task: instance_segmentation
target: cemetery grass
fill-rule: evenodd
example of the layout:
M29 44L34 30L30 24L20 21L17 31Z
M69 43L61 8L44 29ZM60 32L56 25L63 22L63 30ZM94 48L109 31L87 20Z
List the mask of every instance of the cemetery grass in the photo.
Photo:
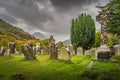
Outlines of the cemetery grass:
M119 71L117 67L114 63L108 62L109 63L101 62L95 62L93 65L92 69L90 71L86 71L86 68L90 61L92 57L90 56L84 55L86 56L72 56L71 58L71 62L65 61L55 60L51 60L49 59L49 55L42 55L36 54L37 60L27 60L23 58L20 54L13 54L13 55L2 57L0 57L0 80L13 80L12 75L16 73L22 73L25 79L26 80L100 80L104 77L103 73L105 74L107 72L110 74L107 75L111 75L118 78L114 80L120 80L119 74L118 73ZM109 73L110 72L114 72L113 73ZM97 76L96 78L94 77Z

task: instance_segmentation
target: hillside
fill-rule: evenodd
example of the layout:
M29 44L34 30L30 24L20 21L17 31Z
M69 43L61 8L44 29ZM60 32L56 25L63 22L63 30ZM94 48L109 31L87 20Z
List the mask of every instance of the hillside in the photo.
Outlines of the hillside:
M33 36L37 39L46 39L48 37L43 34L39 32L36 32L31 35Z
M13 39L15 40L18 39L16 40L29 39L36 39L28 33L21 29L17 27L15 27L1 19L0 20L0 39L5 38L6 38L10 40L12 39L13 41Z

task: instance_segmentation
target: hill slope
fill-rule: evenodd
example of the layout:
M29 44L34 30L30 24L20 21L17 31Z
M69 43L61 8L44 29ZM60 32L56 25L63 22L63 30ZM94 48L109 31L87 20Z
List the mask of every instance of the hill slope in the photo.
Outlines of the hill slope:
M43 34L39 32L36 32L32 34L36 39L46 39L48 37Z
M24 39L36 39L28 33L21 29L17 27L15 27L1 19L0 20L0 39L4 38L11 39L15 39L19 40Z

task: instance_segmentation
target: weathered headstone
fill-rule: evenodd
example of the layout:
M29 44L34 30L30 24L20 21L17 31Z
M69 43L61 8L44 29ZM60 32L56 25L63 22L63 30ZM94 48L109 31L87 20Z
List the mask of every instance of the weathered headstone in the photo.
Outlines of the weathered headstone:
M89 55L91 55L96 54L97 48L91 48L89 51Z
M115 52L119 57L120 55L120 45L116 45L114 46Z
M74 55L74 50L72 44L68 44L67 49L67 51L71 54L69 55Z
M30 47L31 46L25 45L24 44L21 48L21 50L24 55L26 59L31 60L35 60L36 58L36 57L33 51Z
M8 45L9 51L10 54L15 53L15 43L14 42L10 42Z
M110 48L105 45L106 46L100 46L102 47L98 48L97 53L97 58L100 59L110 59L112 55L111 54Z
M85 54L87 55L91 55L90 52L90 50L85 50Z
M33 51L36 55L37 51L36 53L36 47L33 47Z
M77 56L82 56L83 55L83 51L82 47L78 47L77 50Z
M7 50L2 47L0 51L0 56L4 56L6 51Z
M57 59L58 57L58 47L55 43L51 43L50 46L50 59Z
M41 53L41 50L40 43L36 43L36 48L35 46L36 50L36 53Z
M65 48L61 48L58 55L58 59L61 60L67 61L71 61L71 58L69 53Z

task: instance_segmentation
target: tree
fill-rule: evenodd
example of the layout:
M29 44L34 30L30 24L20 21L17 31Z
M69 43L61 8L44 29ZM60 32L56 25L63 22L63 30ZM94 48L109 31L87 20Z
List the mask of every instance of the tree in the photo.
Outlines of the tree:
M82 14L78 16L78 19L77 17L74 21L74 19L72 20L71 33L71 42L74 48L76 54L76 50L78 47L82 47L83 49L83 53L84 55L84 51L91 48L93 46L95 39L95 23L93 19L92 19L90 15Z
M107 4L107 7L109 12L108 16L110 17L108 17L109 19L107 27L109 33L111 33L115 34L120 35L120 0L112 0L111 2Z
M95 37L95 42L93 46L94 47L99 47L100 46L100 42L101 34L100 32L96 32Z

